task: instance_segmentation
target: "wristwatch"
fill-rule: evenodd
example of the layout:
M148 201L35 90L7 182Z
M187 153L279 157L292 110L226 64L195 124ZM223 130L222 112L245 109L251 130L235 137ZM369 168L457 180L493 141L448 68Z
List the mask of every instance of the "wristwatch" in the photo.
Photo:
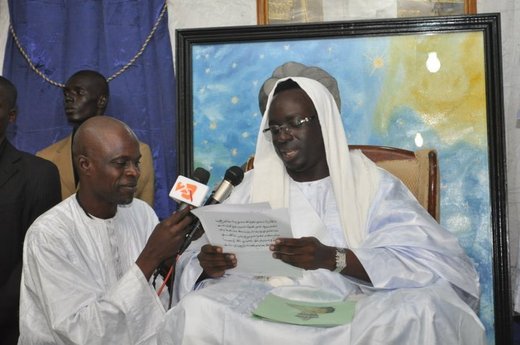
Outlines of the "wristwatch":
M345 268L347 267L346 255L347 249L343 248L336 248L335 260L336 262L336 267L333 272L340 272Z

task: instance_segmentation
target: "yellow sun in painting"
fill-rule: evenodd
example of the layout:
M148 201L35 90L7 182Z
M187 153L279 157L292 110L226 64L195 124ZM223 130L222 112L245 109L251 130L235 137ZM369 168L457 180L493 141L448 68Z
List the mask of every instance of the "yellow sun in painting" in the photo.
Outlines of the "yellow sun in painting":
M212 121L210 124L210 126L209 126L211 130L216 130L217 128L217 123L216 121Z
M238 152L238 149L237 148L233 148L232 150L231 148L231 155L233 156L237 156Z

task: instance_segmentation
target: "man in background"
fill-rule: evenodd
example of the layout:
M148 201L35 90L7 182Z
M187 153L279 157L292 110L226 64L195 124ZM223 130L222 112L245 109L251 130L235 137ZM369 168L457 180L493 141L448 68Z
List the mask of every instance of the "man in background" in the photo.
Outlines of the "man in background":
M103 115L108 104L109 92L108 84L104 76L95 71L89 70L81 70L72 75L67 81L64 90L64 107L68 122L73 126L73 130L72 134L61 140L38 152L36 155L49 160L56 164L60 172L62 197L64 199L76 192L78 181L78 177L73 168L71 150L72 140L78 126L88 119L94 116ZM150 148L147 144L140 142L141 162L141 175L136 192L136 197L147 202L153 208L154 192L154 177L153 162Z
M187 207L159 223L156 215L149 205L134 197L140 175L140 152L137 138L131 129L121 121L107 116L95 116L84 122L77 130L73 140L72 154L79 181L78 191L44 214L29 228L24 245L23 268L20 296L20 345L58 344L84 344L95 345L118 344L155 344L157 327L164 317L168 294L160 295L154 290L152 276L161 262L174 256L185 239L186 231L193 219L188 215L191 208ZM157 284L163 283L157 276Z
M41 214L56 204L61 200L59 173L55 165L48 161L18 150L6 139L6 130L8 123L14 123L17 115L16 106L17 92L14 85L7 79L0 76L0 246L0 344L5 345L16 344L18 336L18 312L19 292L22 263L22 247L26 231L34 220Z

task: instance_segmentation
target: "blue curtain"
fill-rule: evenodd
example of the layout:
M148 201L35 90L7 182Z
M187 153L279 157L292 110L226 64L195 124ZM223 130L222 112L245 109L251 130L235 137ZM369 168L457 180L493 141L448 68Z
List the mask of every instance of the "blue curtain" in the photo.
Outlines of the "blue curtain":
M109 77L119 70L138 52L160 14L165 0L35 0L9 0L11 21L22 46L36 67L52 80L62 83L74 72L84 69L96 70ZM176 177L177 161L174 137L176 132L175 111L175 87L172 55L166 13L155 34L141 56L128 70L109 82L110 96L106 113L122 120L134 129L140 140L150 145L153 155L156 181L155 186L155 209L160 219L168 216L175 206L168 196L169 189ZM4 65L4 75L15 84L19 92L18 105L19 115L15 126L11 126L7 136L19 149L33 153L67 136L71 131L64 114L62 89L49 83L32 70L20 52L11 36L8 41Z

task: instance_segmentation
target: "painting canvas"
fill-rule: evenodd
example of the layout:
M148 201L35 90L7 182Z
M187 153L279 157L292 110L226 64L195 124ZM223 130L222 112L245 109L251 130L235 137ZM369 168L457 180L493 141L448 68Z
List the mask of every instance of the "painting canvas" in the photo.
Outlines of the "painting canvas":
M341 93L341 110L349 144L370 144L392 146L411 150L434 148L438 151L441 183L441 224L454 233L475 264L480 276L481 288L480 317L485 326L489 343L505 344L510 328L509 278L507 271L507 242L505 214L505 175L498 15L474 15L476 16L385 20L368 22L359 21L327 24L294 24L290 26L275 26L179 30L177 39L178 106L180 173L188 174L197 166L211 170L211 185L219 182L228 166L243 164L254 153L257 133L262 115L258 106L258 90L276 67L289 60L325 69L337 79Z

